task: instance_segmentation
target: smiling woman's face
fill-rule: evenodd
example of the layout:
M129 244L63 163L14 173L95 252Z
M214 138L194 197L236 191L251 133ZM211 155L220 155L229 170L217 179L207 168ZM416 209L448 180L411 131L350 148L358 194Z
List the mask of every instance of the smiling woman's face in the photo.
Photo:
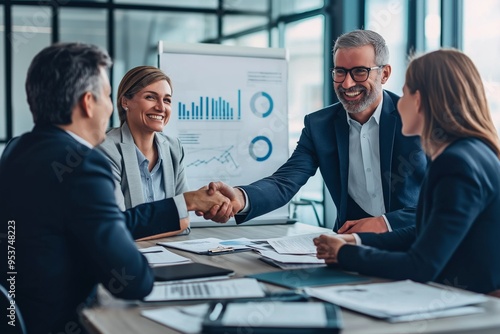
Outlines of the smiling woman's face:
M127 110L127 122L131 130L136 130L144 133L151 132L161 132L168 121L171 114L172 91L170 86L166 80L160 80L147 86L138 92L130 99L124 98L122 105Z

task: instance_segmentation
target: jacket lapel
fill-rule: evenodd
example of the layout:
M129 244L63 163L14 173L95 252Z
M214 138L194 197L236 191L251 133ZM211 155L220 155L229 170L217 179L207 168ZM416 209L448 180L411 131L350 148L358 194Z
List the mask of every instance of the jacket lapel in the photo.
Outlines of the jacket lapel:
M121 128L121 140L120 147L122 152L124 163L125 175L127 175L127 183L130 195L131 207L135 207L135 206L143 203L144 201L140 172L137 159L137 155L135 149L135 144L127 123L124 123Z
M396 121L397 119L395 113L397 113L396 107L393 102L390 96L384 92L383 104L380 117L379 142L381 176L384 200L386 211L390 211L391 195L390 187L392 178L392 169L391 169L393 157L394 142L396 127Z
M347 205L348 183L349 150L349 129L346 112L343 107L339 104L340 108L336 110L337 114L334 123L339 157L340 178L341 200L338 219L340 222L344 222L346 218Z
M155 133L155 139L158 144L158 149L161 150L162 159L162 166L161 166L163 174L163 180L165 192L168 197L172 197L176 195L176 189L175 178L172 169L173 163L168 142L166 138L158 133ZM173 189L173 194L171 190L171 189Z

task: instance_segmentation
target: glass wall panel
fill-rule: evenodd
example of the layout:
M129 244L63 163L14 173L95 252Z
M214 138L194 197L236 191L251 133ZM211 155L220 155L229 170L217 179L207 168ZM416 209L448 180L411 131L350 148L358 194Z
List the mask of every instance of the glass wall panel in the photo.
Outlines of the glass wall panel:
M189 14L145 11L115 10L115 48L113 86L113 96L115 96L120 81L124 74L132 68L141 65L147 65L158 66L158 44L160 40L167 42L180 43L196 43L205 39L215 38L217 34L217 21L215 15L203 14ZM119 124L117 114L113 113L114 125Z
M289 145L291 154L295 148L304 125L303 120L305 115L323 108L323 85L328 83L323 82L324 72L323 64L324 60L324 20L323 15L285 25L285 46L289 52L288 91ZM304 197L323 201L323 184L321 176L318 172L298 193L298 197ZM314 224L315 219L313 210L309 210L299 217L301 221ZM322 210L318 216L323 217Z
M500 14L500 2L497 0L484 0L479 7L477 2L468 0L464 0L464 20L463 43L464 52L471 57L480 72L485 85L486 92L495 126L500 132L500 66L498 66L498 56L500 53L500 22L498 18Z
M408 9L406 0L394 0L390 1L382 0L366 0L366 20L365 25L367 29L375 31L383 36L389 48L390 56L389 62L392 67L392 73L384 88L400 95L402 94L402 87L404 84L404 78L408 59L406 50L407 38L406 38L408 29L406 20Z
M262 26L268 23L267 17L261 16L253 16L231 15L225 15L223 18L223 34L227 35L245 30L251 28L258 26Z
M11 42L13 53L12 57L13 61L13 83L12 87L13 97L13 128L14 136L21 134L32 129L33 125L32 116L26 101L25 82L27 70L34 56L42 49L51 44L51 11L50 7L40 6L12 6L12 35Z
M427 0L426 6L425 29L425 50L427 51L439 49L441 44L440 40L441 38L441 0Z
M225 40L222 44L229 45L245 46L254 47L268 47L268 35L267 31L262 31L255 33L246 35L238 38Z
M62 8L60 11L60 41L65 42L82 42L94 44L106 49L107 47L107 11L103 9L67 8Z
M115 3L125 4L144 5L155 5L164 6L187 7L210 8L218 8L218 0L181 0L183 1L175 0L144 0L140 1L136 0L114 0Z
M287 1L279 0L273 0L272 6L273 10L273 17L277 17L281 15L286 15L290 14L306 12L307 11L312 10L323 7L324 3L324 0L310 0L306 1L302 0L285 0Z
M242 10L263 11L267 11L268 7L267 6L268 0L254 0L250 1L246 0L224 0L223 3L224 9L231 10Z
M5 53L4 44L5 42L4 37L5 33L4 22L4 6L0 6L0 74L0 134L0 140L6 140L6 107L5 100L6 102L5 93L5 89L6 85L5 80Z

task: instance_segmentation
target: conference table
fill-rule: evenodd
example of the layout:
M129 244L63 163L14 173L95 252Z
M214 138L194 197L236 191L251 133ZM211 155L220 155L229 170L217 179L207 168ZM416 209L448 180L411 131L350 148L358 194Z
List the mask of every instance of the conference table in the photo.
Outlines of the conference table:
M500 333L500 298L488 297L488 301L479 305L486 310L482 313L463 316L424 320L393 324L341 308L344 329L340 332L347 334L367 333ZM147 309L158 308L173 305L179 306L179 302L144 303L125 301L114 298L101 287L99 291L99 305L82 310L81 319L87 329L91 333L127 334L138 333L144 334L177 333L177 331L141 316L140 311ZM330 231L319 227L299 223L278 225L231 226L213 227L193 228L190 234L186 235L148 241L136 242L139 248L154 246L158 242L178 241L214 237L225 240L243 237L250 239L264 239L292 235ZM196 254L173 249L168 250L189 258L195 262L205 263L234 270L236 278L258 273L282 270L259 260L259 254L252 252L241 252L229 254L209 256ZM285 289L277 286L268 285L269 290L280 290ZM384 280L374 278L372 282L379 282ZM182 302L183 306L190 303Z

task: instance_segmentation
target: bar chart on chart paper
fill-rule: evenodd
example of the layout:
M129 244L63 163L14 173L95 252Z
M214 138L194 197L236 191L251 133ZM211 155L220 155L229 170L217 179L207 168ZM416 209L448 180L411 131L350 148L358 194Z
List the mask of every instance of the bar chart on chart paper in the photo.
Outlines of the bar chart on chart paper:
M190 103L178 102L178 117L179 121L198 120L229 121L241 120L241 90L237 90L237 101L235 105L231 105L231 103L220 96L217 97L201 96Z

